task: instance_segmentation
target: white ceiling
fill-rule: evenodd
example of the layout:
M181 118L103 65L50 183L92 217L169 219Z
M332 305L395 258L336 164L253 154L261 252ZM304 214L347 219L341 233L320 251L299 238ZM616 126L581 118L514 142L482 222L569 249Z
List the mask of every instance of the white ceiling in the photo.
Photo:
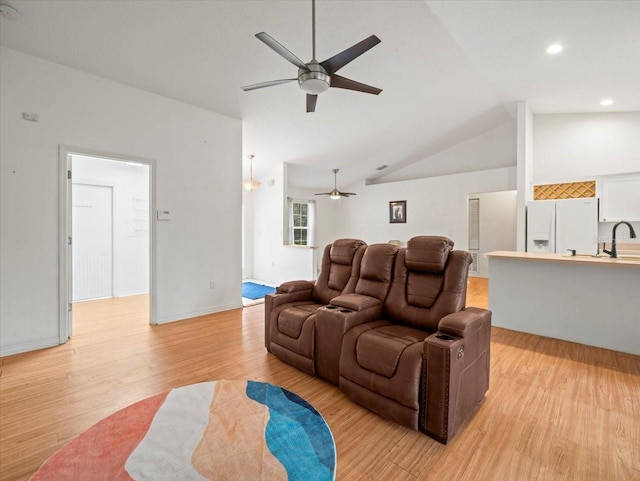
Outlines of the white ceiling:
M384 89L378 97L334 88L320 95L315 113L305 113L305 96L295 82L245 93L240 86L276 79L296 77L296 69L253 36L265 31L306 62L311 58L311 2L299 0L236 1L118 0L2 0L13 5L23 13L19 20L1 19L0 44L11 48L125 84L243 120L243 154L254 154L254 177L261 178L270 166L282 161L294 164L288 179L297 186L326 190L333 184L332 168L340 168L338 187L392 173L436 154L512 120L513 102L526 99L535 112L640 111L640 1L529 1L317 0L317 59L321 61L375 33L383 42L341 70L340 75ZM561 41L566 49L554 58L544 53L548 44ZM615 103L606 109L598 104L603 97L611 97ZM488 166L466 162L466 170L480 170ZM383 164L391 166L381 173L374 169ZM421 175L428 175L422 162ZM433 173L443 171L436 164Z

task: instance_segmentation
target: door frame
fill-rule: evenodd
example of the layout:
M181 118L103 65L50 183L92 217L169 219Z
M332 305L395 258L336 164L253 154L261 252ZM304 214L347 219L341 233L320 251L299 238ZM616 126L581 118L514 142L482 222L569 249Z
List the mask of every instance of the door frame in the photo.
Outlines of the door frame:
M72 246L69 241L72 236L72 173L71 156L73 154L124 162L134 162L144 164L149 167L149 256L149 320L150 324L157 324L156 317L156 292L157 288L156 271L156 224L153 219L156 211L156 160L83 148L59 145L59 275L59 341L61 345L67 342L72 332Z

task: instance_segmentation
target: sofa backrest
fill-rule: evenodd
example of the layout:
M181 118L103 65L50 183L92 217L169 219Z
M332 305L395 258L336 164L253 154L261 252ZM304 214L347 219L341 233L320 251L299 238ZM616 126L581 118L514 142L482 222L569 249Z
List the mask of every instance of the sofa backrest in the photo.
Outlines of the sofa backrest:
M359 276L361 263L366 247L366 243L358 239L339 239L324 248L321 271L312 291L313 300L322 304L329 304L331 299L343 293L350 293L354 291Z
M361 262L359 277L354 291L355 293L377 298L383 303L389 290L393 276L393 271L397 253L399 249L397 246L389 244L374 244L367 247Z
M437 236L419 236L413 238L407 243L407 247L400 250L397 255L392 285L383 307L385 319L401 324L436 332L439 320L449 314L465 308L468 273L471 257L468 252L453 250L454 242L449 238Z

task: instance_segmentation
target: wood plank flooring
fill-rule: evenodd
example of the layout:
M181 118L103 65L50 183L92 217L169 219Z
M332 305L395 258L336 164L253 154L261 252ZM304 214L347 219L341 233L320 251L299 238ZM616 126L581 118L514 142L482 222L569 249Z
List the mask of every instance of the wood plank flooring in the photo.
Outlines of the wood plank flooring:
M0 480L27 480L39 465L71 438L117 410L153 394L181 385L216 379L251 379L275 383L301 395L320 411L334 432L338 455L337 480L441 480L516 481L523 480L640 481L640 357L497 328L493 329L491 360L491 386L486 400L465 430L446 447L424 435L390 423L348 400L335 386L301 372L268 354L263 344L263 304L159 326L147 325L147 296L136 297L95 301L75 305L75 335L66 345L0 359ZM468 305L487 306L486 279L472 278L470 283Z

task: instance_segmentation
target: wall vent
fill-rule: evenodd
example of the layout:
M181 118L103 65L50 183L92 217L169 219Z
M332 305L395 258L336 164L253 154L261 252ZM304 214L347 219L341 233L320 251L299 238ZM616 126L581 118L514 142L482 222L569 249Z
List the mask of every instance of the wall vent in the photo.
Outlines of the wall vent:
M479 241L479 205L480 199L474 198L476 199L469 199L469 203L468 207L469 213L468 212L469 224L468 229L469 233L469 237L468 250L480 250Z
M478 251L471 251L472 261L472 263L470 267L470 273L473 274L478 274Z

